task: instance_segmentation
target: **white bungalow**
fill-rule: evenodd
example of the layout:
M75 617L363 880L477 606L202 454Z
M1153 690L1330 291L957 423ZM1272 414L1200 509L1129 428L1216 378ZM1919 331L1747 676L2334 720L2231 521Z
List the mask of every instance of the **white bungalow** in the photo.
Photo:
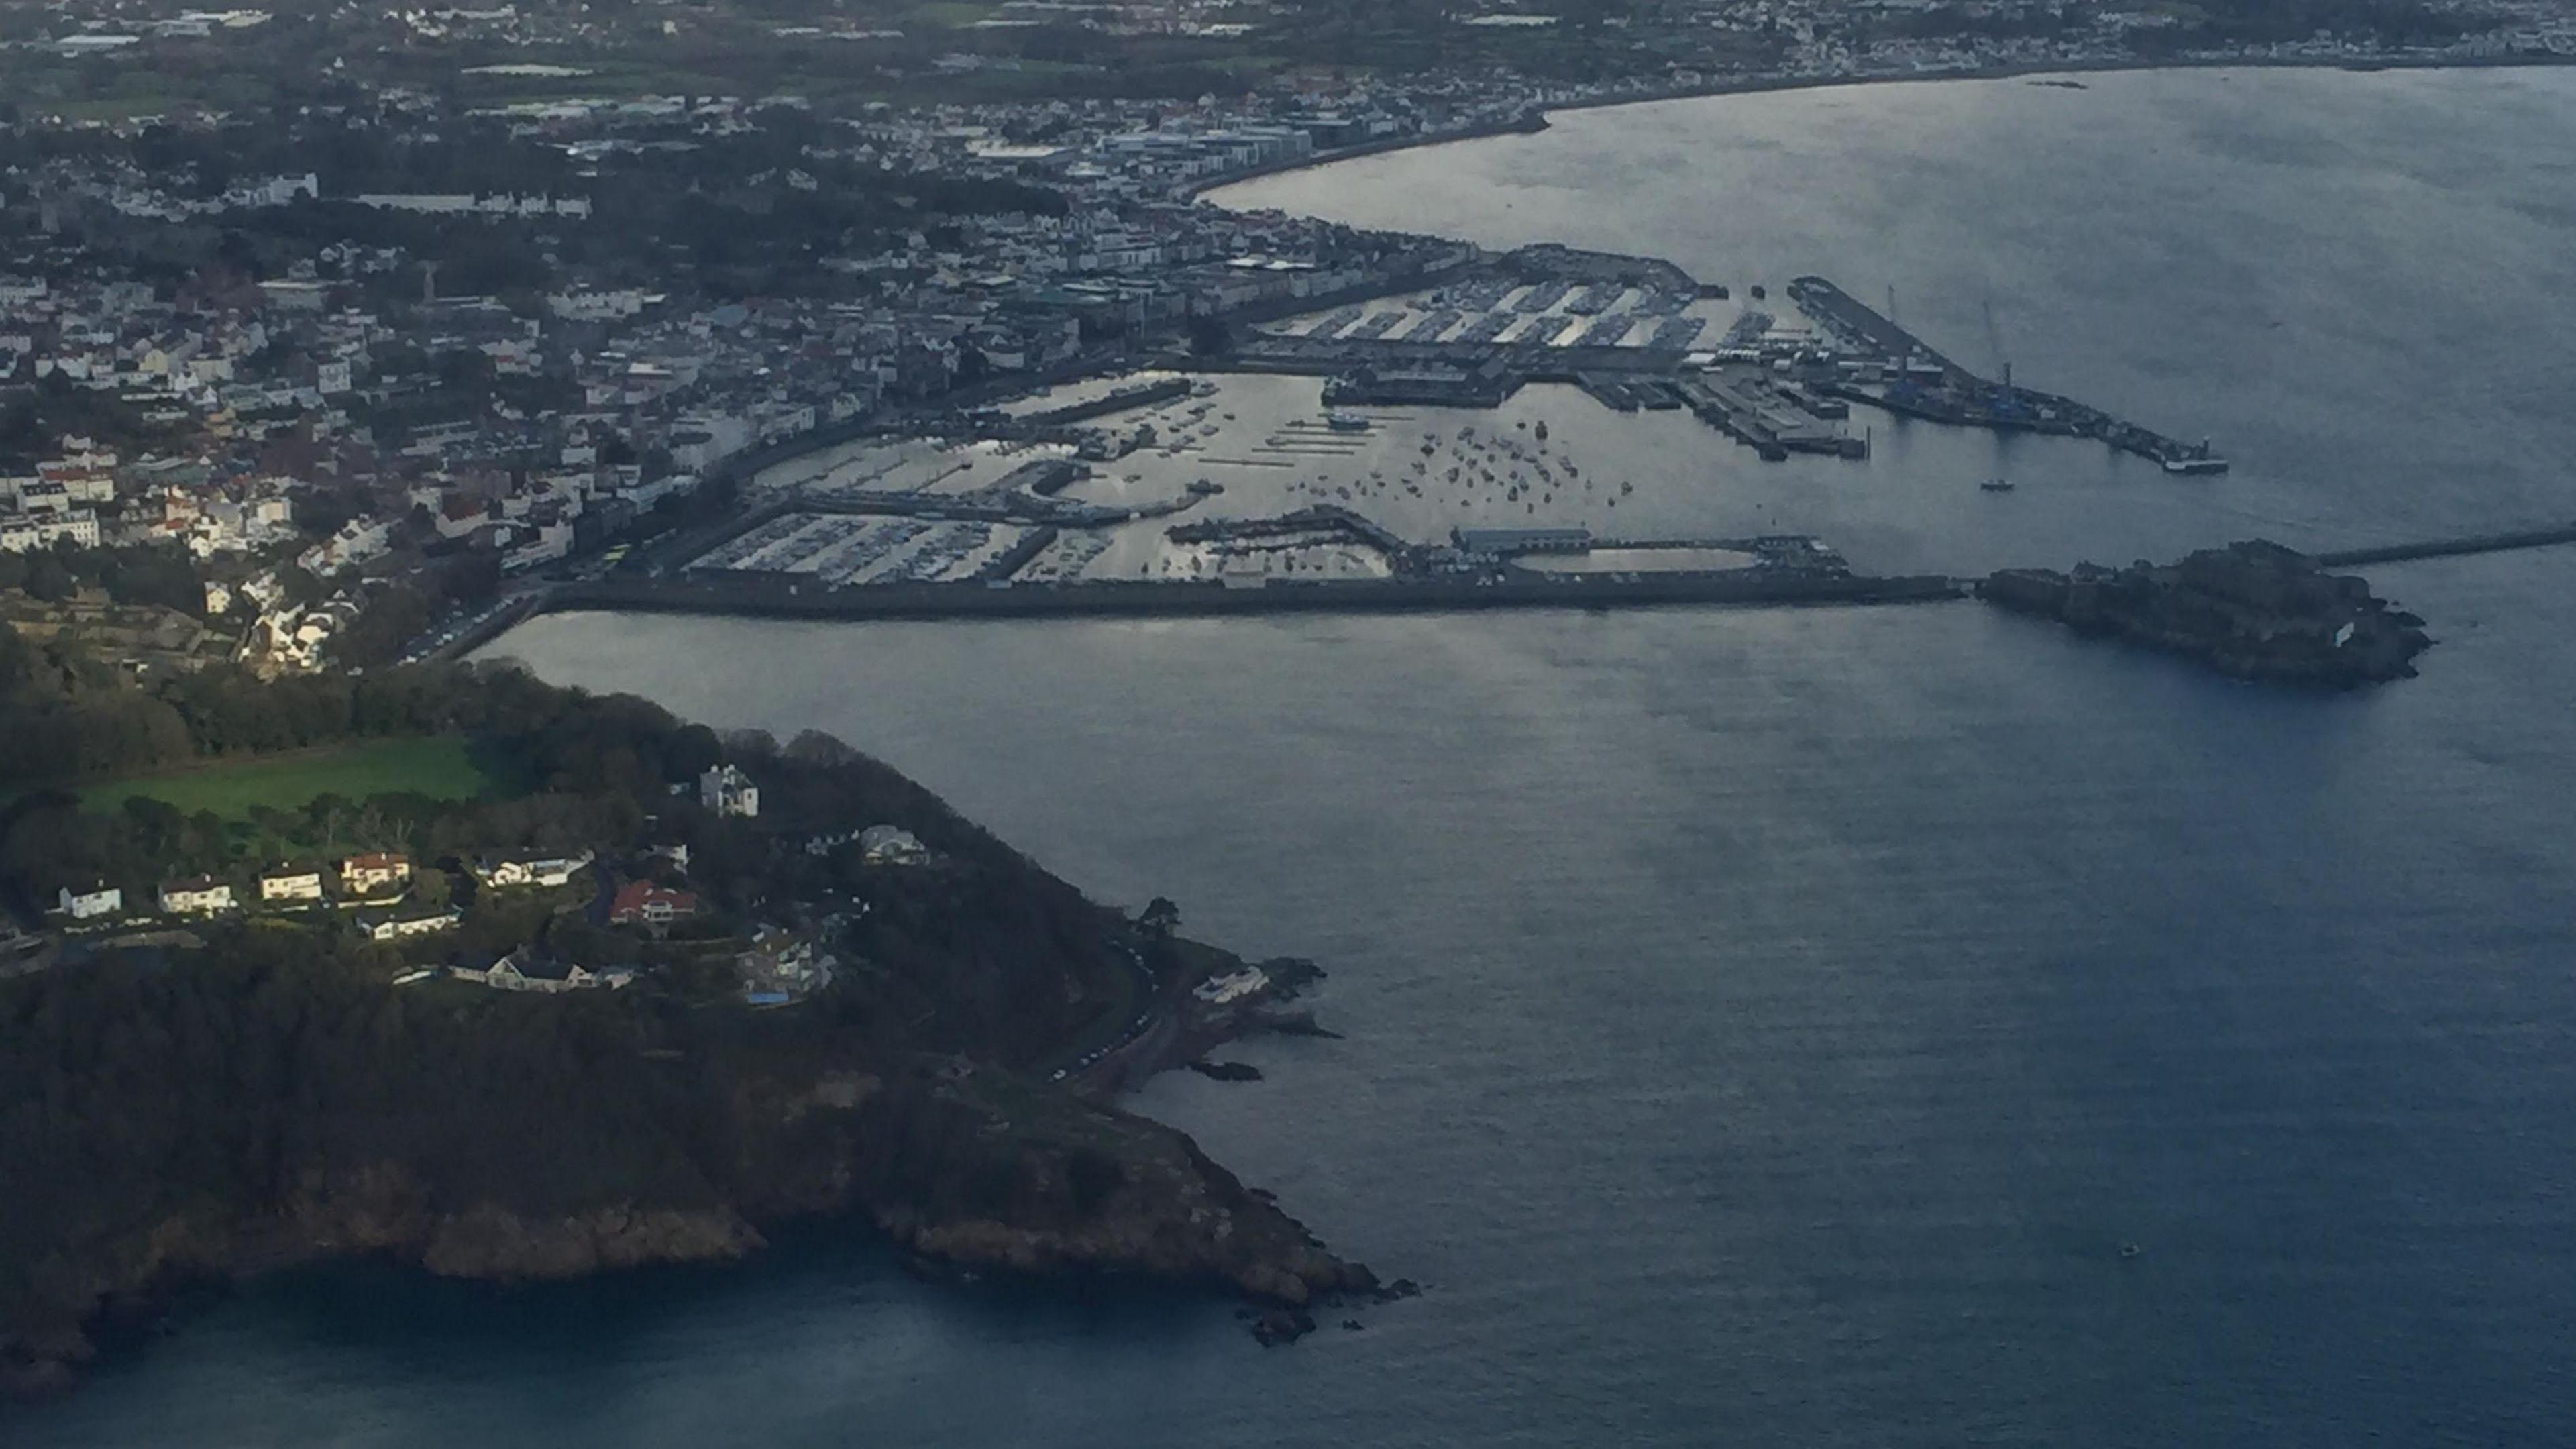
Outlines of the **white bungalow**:
M182 915L209 915L232 909L235 904L232 887L228 884L206 877L164 883L158 891L158 906L163 913Z
M281 867L260 877L259 884L262 903L295 902L317 902L323 899L323 878L320 870L297 867Z
M586 851L574 857L534 856L503 856L477 859L471 871L480 883L493 888L555 888L564 886L593 859L592 852Z
M58 911L77 921L92 920L120 913L123 909L122 889L99 882L79 892L66 886L59 891Z
M423 909L406 912L373 912L360 914L356 921L362 934L375 942L390 942L455 929L461 921L461 911L453 907L440 909Z
M889 824L881 824L868 828L859 835L859 842L863 860L870 865L915 865L927 861L930 853L925 845L910 832Z

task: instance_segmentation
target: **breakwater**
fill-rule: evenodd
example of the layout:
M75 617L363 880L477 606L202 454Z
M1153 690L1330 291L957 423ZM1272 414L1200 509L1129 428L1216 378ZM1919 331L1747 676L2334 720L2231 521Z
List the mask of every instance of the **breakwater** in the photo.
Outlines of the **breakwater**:
M2317 566L2332 568L2509 551L2576 544L2576 524L2435 540L2429 540L2312 554Z
M1236 616L1276 613L1450 612L1489 609L1585 609L1704 605L1917 604L1965 597L1961 582L1946 576L1873 576L1748 568L1725 572L1553 577L1525 575L1269 583L1261 586L1110 581L1059 585L1005 585L989 582L894 584L839 588L768 578L611 578L565 586L545 599L543 610L703 613L817 619L900 619L1065 617Z

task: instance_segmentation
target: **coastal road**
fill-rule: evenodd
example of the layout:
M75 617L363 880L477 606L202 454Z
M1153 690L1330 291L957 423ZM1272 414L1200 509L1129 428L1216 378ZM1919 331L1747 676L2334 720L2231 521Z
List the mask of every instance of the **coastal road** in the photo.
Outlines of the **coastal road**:
M1161 997L1159 977L1132 943L1112 940L1104 944L1119 956L1130 974L1131 1010L1105 1040L1086 1046L1079 1042L1067 1048L1047 1077L1050 1082L1074 1081L1081 1086L1100 1086L1104 1083L1089 1079L1095 1069L1138 1040L1169 1016Z

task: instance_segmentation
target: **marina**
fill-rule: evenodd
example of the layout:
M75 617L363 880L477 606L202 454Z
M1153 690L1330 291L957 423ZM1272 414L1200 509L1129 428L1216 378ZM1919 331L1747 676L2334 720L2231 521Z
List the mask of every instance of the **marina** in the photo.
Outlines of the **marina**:
M1750 600L1815 596L1814 575L1854 577L1839 555L1763 510L1762 529L1710 528L1685 465L1693 423L1790 472L1868 464L1880 430L1855 424L1855 405L1986 431L2098 439L2176 473L2224 468L2213 454L2065 400L1987 382L1819 277L1745 291L1743 303L1651 259L1527 247L1467 265L1421 293L1348 300L1234 332L1230 345L1125 376L1106 375L965 416L963 431L863 447L849 461L778 469L738 528L637 556L612 583L725 607L949 613L1155 611L1132 587L1227 591L1223 604L1174 595L1180 612ZM1636 429L1664 440L1644 474L1585 465L1610 432ZM1076 597L961 603L960 588ZM1514 534L1585 540L1530 549L1486 546ZM2015 487L1997 469L1960 485L2002 495ZM1974 552L1924 561L1966 572L1990 560ZM1534 414L1538 396L1563 397L1576 418ZM1637 527L1638 506L1681 527Z
M1801 452L1854 460L1869 456L1871 437L1848 426L1855 403L1902 417L1956 426L2093 439L2155 463L2170 476L2214 475L2229 467L2207 442L2190 443L2069 398L1978 375L1820 276L1800 276L1764 305L1721 303L1685 276L1657 272L1639 259L1528 248L1425 294L1389 297L1254 329L1213 365L1230 370L1299 373L1324 377L1326 405L1495 408L1535 381L1569 381L1606 409L1622 412L1683 408L1770 462ZM1623 265L1638 277L1606 280L1528 275L1556 265L1588 271ZM1713 350L1693 351L1712 328L1721 339Z

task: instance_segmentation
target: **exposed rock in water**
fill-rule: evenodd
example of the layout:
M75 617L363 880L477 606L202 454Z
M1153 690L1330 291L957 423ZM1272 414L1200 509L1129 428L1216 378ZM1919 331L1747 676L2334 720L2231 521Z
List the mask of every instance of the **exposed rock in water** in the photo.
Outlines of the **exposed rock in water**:
M2107 635L2198 660L2234 678L2345 689L2414 675L2411 659L2432 644L2416 616L2392 609L2356 576L2328 574L2305 554L2258 539L2196 552L2170 566L2140 562L2116 571L2084 563L2068 574L2044 569L2004 569L1977 584L1978 597L2011 611L2056 619L2086 633Z
M1280 1308L1266 1311L1255 1318L1250 1332L1265 1347L1291 1343L1316 1329L1317 1325L1313 1317L1302 1309Z
M1250 1018L1246 1028L1264 1030L1283 1035L1302 1036L1334 1040L1341 1040L1339 1034L1319 1025L1310 1011L1295 1011L1264 1014Z
M1257 1067L1249 1063L1231 1061L1215 1062L1200 1057L1187 1063L1189 1069L1213 1080L1233 1082L1260 1081L1264 1076Z
M1311 959L1291 957L1276 957L1258 963L1269 981L1273 998L1283 1000L1295 995L1326 976L1326 972Z
M875 1099L861 1129L855 1189L883 1229L914 1252L951 1262L1033 1272L1078 1271L1125 1273L1227 1286L1276 1306L1302 1307L1323 1298L1381 1292L1376 1275L1327 1251L1298 1223L1205 1156L1185 1134L1145 1118L1060 1095L1031 1092L998 1073L969 1078L930 1077L895 1085Z

